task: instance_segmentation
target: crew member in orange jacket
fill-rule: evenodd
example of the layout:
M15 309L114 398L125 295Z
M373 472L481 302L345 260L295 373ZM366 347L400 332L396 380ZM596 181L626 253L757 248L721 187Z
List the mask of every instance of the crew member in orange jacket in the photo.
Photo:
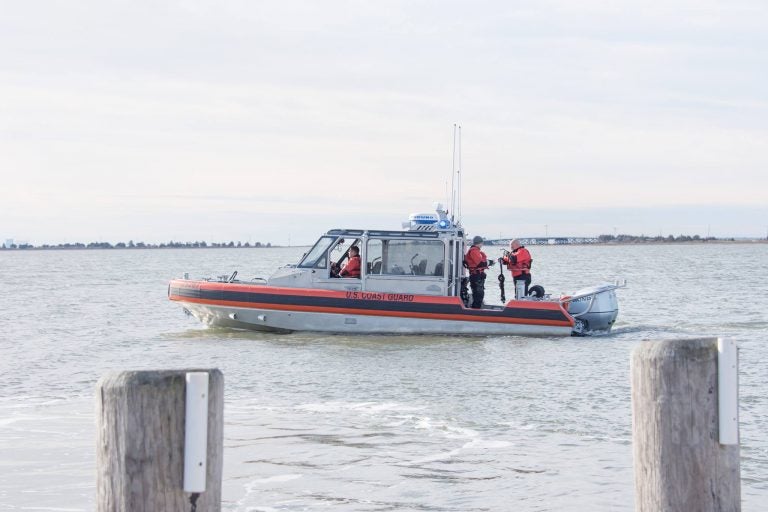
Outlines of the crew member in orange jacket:
M356 278L360 278L361 274L361 259L359 253L359 249L356 245L349 248L349 258L347 262L340 272L340 277Z
M469 279L472 292L472 303L471 307L477 309L482 308L484 293L484 286L486 277L485 270L495 262L491 261L489 264L486 254L481 249L483 242L483 238L479 236L474 236L472 245L465 256L464 262L469 271L470 276Z
M511 272L515 286L518 281L525 281L525 295L527 296L529 292L529 288L531 281L531 269L532 259L528 250L515 239L510 242L510 252L506 252L501 260Z

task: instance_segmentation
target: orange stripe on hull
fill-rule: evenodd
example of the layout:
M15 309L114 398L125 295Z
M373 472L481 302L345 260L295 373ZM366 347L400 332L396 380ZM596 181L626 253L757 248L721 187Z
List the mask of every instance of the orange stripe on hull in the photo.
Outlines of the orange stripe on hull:
M488 317L469 314L461 315L399 311L388 311L352 308L342 308L330 307L243 302L182 297L177 295L173 295L168 298L174 301L219 306L224 306L251 309L258 309L337 314L350 314L366 316L376 316L399 317L440 320L516 324L552 326L563 327L573 327L573 321L560 321L537 319L523 319L500 317ZM525 308L536 309L562 309L555 302L554 307L540 308L526 304ZM251 290L256 287L242 287ZM344 292L340 292L339 296L344 296ZM294 288L292 295L297 294ZM515 307L519 307L519 303L515 303ZM456 303L452 299L449 303ZM270 287L257 287L260 288L272 288Z
M304 287L300 289L262 285L227 283L217 283L205 281L172 280L169 286L195 290L215 290L224 292L228 291L255 292L285 296L294 296L299 295L307 297L336 298L349 300L345 291L309 289ZM538 302L509 300L504 307L513 307L521 309L550 310L567 312L559 303L549 302ZM424 295L413 295L418 298L414 302L428 304L461 305L461 299L457 297L447 297ZM389 292L367 292L359 291L359 293L381 293L390 294Z

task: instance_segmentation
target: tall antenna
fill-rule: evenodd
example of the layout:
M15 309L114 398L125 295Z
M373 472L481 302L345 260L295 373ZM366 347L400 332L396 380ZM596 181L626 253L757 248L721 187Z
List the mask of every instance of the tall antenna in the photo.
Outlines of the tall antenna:
M457 126L454 122L453 129L453 147L452 162L451 185L450 211L451 217L451 223L454 224L455 214L455 185L456 151L456 136Z
M457 160L458 162L457 169L457 221L458 225L461 225L461 217L462 213L461 209L462 198L461 191L462 193L461 172L462 163L461 160L461 127L459 124L458 129L458 147L457 151L458 155Z

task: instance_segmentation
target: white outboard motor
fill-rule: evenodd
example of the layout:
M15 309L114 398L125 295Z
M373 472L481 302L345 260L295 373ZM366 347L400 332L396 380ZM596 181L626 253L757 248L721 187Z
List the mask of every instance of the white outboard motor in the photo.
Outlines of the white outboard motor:
M574 334L585 334L589 332L609 332L618 315L618 301L614 290L626 286L626 282L622 284L603 284L577 291L573 296L562 301L568 303L568 312L577 321L574 330Z

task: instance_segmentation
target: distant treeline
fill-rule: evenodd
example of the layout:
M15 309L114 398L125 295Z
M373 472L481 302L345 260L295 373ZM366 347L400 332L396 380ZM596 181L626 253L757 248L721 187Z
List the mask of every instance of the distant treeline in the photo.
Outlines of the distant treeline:
M598 237L598 243L659 243L702 242L711 242L736 241L732 238L702 237L698 235L688 236L690 235L683 235L675 236L671 234L667 236L650 236L642 235L638 236L625 234L613 235L603 234Z
M267 243L257 242L253 243L247 242L207 242L203 241L185 242L176 242L172 241L157 244L131 241L113 244L108 242L74 243L34 245L25 243L17 244L12 244L8 247L0 243L0 250L82 250L105 249L155 249L176 248L180 249L199 248L263 248L280 247ZM669 243L704 242L735 242L736 238L723 238L682 235L654 236L621 234L617 235L604 234L597 237L597 242L605 244ZM758 242L761 239L750 239Z
M37 246L25 243L21 244L13 244L8 247L4 245L0 245L0 250L72 250L95 249L153 249L176 248L182 249L187 248L270 248L274 246L270 243L266 243L256 242L252 244L248 242L233 241L220 243L214 242L197 241L193 242L171 242L157 244L141 242L135 242L131 239L128 243L122 242L114 244L107 242L75 243L53 244L45 244Z

